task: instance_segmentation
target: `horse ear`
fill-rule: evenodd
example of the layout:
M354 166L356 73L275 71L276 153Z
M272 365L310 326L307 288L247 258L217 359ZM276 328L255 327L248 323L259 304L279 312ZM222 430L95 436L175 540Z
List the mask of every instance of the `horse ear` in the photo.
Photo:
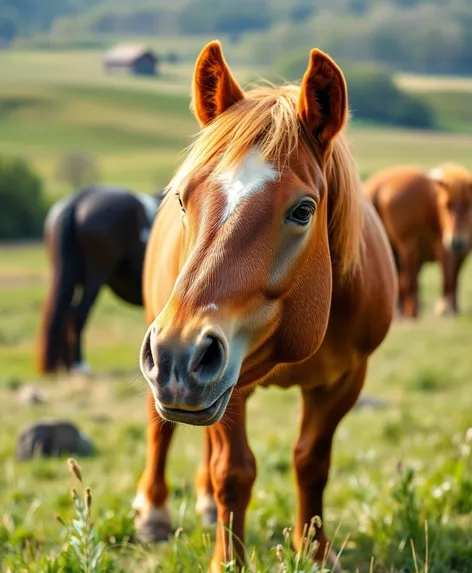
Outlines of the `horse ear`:
M243 91L231 73L223 55L220 41L211 41L201 52L196 63L193 82L193 100L192 105L194 113L201 126L204 126L235 103L244 98Z
M298 113L299 119L304 126L325 149L336 135L342 128L348 119L347 89L344 77L340 69L332 59L320 50L314 48L310 53L309 64L302 81L298 105Z

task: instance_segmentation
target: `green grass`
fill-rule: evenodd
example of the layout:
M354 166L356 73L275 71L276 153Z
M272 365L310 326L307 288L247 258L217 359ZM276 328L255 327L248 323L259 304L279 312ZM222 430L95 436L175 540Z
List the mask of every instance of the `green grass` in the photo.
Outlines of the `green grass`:
M49 273L43 245L16 247L0 247L0 535L0 571L75 571L70 536L53 516L58 512L67 524L75 510L68 491L73 484L64 459L18 463L13 456L16 435L21 426L43 416L70 418L92 437L98 448L98 456L80 461L86 485L92 487L94 530L105 545L106 571L204 571L215 533L210 530L210 550L194 512L193 475L200 459L201 431L179 427L170 460L171 508L175 525L184 528L178 539L153 549L133 543L131 502L145 461L146 387L139 373L138 354L145 327L143 312L117 301L107 290L102 293L85 334L86 355L97 375L89 380L39 378L34 369L35 340ZM369 572L372 556L378 573L415 571L410 539L414 542L418 571L434 573L465 573L472 569L471 522L472 470L463 436L472 423L472 395L470 391L470 335L472 324L472 265L469 260L460 283L461 317L439 320L431 313L440 288L438 268L428 266L421 277L425 314L417 323L396 323L370 364L365 391L389 402L387 409L351 411L336 435L332 473L325 499L327 530L336 534L337 549L347 540L342 562L348 571ZM103 179L148 192L167 182L196 124L187 108L191 66L170 67L159 80L102 76L98 52L1 52L2 90L0 97L0 152L22 155L30 159L43 176L51 198L69 191L55 179L56 166L65 150L80 150L90 152L99 163ZM296 389L285 391L260 388L249 402L249 437L259 468L247 520L247 548L255 571L276 571L276 546L282 543L285 563L290 559L283 528L293 526L295 497L291 452L298 428L299 399ZM427 166L453 159L472 168L472 141L466 134L421 132L352 125L348 132L362 174L396 163L413 163ZM18 390L27 383L37 383L49 398L46 404L29 408L18 404ZM425 520L428 524L429 567L425 567ZM239 78L247 77L245 69L235 68ZM287 573L297 569L286 563ZM438 101L447 114L452 110Z
M35 374L33 358L39 307L44 295L47 273L42 246L0 250L0 315L3 321L0 336L0 416L3 422L0 444L0 571L21 571L22 560L32 559L41 564L47 557L55 567L71 556L61 552L64 530L54 517L57 512L67 521L74 507L68 493L71 482L64 460L41 460L19 463L13 457L16 434L22 425L43 416L70 418L92 437L98 447L97 457L80 460L86 483L93 491L93 515L98 538L104 544L108 570L171 571L204 571L208 550L194 509L193 476L200 458L201 432L197 429L179 428L170 458L171 508L175 524L184 528L179 540L153 548L133 544L131 501L145 460L145 385L138 370L138 353L145 327L143 312L116 301L106 290L94 310L86 336L86 354L97 375L89 381L77 378L41 379ZM472 465L463 444L466 429L472 426L469 347L472 322L472 263L467 264L462 279L460 297L463 313L458 319L436 319L431 312L439 290L438 269L427 266L422 276L425 313L418 323L395 323L385 343L371 361L365 391L389 402L386 409L352 411L341 425L336 438L332 473L326 496L326 525L331 535L337 529L337 549L347 539L342 561L348 571L368 571L372 555L378 572L413 571L410 536L414 541L420 571L424 571L425 519L429 528L429 572L468 572L472 559L470 536L472 508ZM249 403L249 436L258 464L258 475L247 519L247 545L250 556L254 552L254 571L272 571L277 561L275 546L285 543L283 529L292 525L296 498L290 453L298 427L299 400L297 390L259 389ZM49 398L46 404L34 407L18 406L17 392L23 383L36 382Z

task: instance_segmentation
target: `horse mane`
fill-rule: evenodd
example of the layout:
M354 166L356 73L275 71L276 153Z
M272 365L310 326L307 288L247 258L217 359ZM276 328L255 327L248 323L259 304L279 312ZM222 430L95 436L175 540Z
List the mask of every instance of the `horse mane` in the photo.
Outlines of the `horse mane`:
M256 145L264 159L278 166L279 172L283 170L288 159L297 149L300 144L312 148L301 128L297 112L300 87L295 84L276 86L269 84L255 87L245 92L245 97L213 120L198 133L187 150L187 156L167 187L166 192L177 193L184 183L200 170L206 168L215 157L219 158L209 176L215 176L237 165L251 148ZM357 266L360 258L362 242L362 197L361 184L353 156L342 133L333 138L331 155L327 158L326 171L328 190L328 220L331 252L337 267L343 276L351 274Z

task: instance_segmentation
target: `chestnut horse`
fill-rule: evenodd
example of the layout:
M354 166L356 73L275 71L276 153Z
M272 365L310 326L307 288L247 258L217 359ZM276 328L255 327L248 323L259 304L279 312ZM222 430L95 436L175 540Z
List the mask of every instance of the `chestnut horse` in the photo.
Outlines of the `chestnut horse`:
M396 260L399 279L399 293L398 308L400 315L411 318L418 316L420 309L418 290L418 276L423 264L429 261L437 261L441 264L443 279L443 296L436 305L436 314L458 313L457 294L459 271L471 247L472 233L472 175L461 165L446 163L426 172L422 169L410 166L400 166L384 170L371 177L365 184L365 194L373 203L386 229Z
M322 516L322 496L328 477L333 436L339 422L354 405L363 386L369 357L384 339L391 324L397 294L394 261L384 230L371 204L363 197L355 163L341 131L348 118L346 85L341 70L325 53L313 49L302 86L256 87L244 93L226 64L219 41L208 43L197 60L193 86L193 110L202 128L167 190L162 206L151 231L143 276L144 301L149 326L142 344L140 365L150 388L147 462L135 502L138 532L150 539L166 538L172 530L167 506L166 459L175 425L164 420L205 426L205 457L197 477L197 509L207 521L216 513L220 526L210 569L217 572L229 554L231 513L234 550L243 561L244 519L257 469L246 435L245 403L248 393L257 385L300 386L303 401L300 435L293 454L298 486L298 512L294 534L294 548L300 548L303 528L315 516ZM318 559L330 548L320 527Z
M82 343L82 332L91 309L102 287L108 285L120 299L137 306L143 306L142 291L142 270L149 231L160 201L159 195L136 194L121 188L95 186L83 189L54 204L46 217L44 228L45 242L52 269L52 275L48 295L44 306L39 345L39 370L44 373L56 372L61 365L68 370L87 372L88 367L83 358Z

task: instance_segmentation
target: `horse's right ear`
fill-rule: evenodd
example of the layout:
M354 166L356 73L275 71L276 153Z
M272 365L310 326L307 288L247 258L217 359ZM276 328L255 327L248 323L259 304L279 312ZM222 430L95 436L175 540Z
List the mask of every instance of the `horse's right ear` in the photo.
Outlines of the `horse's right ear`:
M206 45L198 57L195 68L193 82L193 93L192 108L197 119L202 127L206 125L231 106L245 97L243 91L233 76L224 58L219 40L213 41Z
M306 129L318 142L324 149L328 147L334 137L343 127L348 120L347 88L342 71L332 59L320 50L314 48L310 53L308 66L302 81L298 105L298 113L299 119Z

